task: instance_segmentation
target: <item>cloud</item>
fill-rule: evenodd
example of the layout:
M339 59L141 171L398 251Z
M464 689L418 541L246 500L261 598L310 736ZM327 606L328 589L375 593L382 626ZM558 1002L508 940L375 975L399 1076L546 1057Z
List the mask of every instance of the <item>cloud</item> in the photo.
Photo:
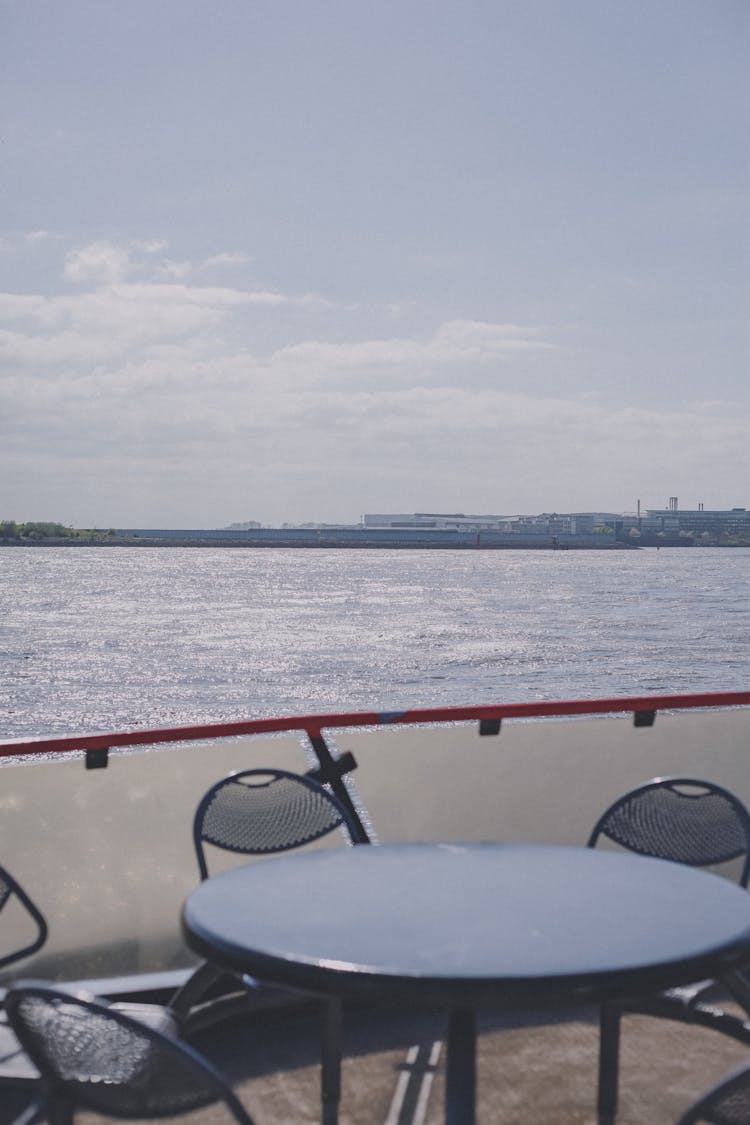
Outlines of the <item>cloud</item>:
M243 252L224 252L206 258L202 264L203 266L212 268L213 267L236 266L247 264L252 260L249 255Z
M193 270L192 262L186 261L178 262L166 259L159 264L158 271L159 276L170 278L177 280L184 280L190 275Z
M152 239L150 240L136 240L131 243L132 247L141 251L147 254L153 254L158 253L167 248L168 242L163 239Z
M305 338L310 316L329 314L334 304L309 293L299 296L266 290L196 285L183 280L139 280L133 275L143 267L134 244L122 246L107 242L87 245L67 256L66 275L86 284L84 292L51 296L0 294L0 368L5 374L3 408L11 430L14 418L26 418L26 430L48 428L47 442L61 449L85 418L91 451L118 441L130 447L176 450L192 444L200 433L215 446L215 456L221 458L237 441L242 459L251 442L302 431L339 435L350 424L378 442L416 426L442 433L476 421L476 413L489 409L487 402L452 385L459 376L468 385L476 382L477 373L521 351L544 353L552 348L539 329L467 320L447 321L426 335L334 340ZM291 342L265 352L257 341L271 313L282 317L282 332ZM153 274L164 266L151 255ZM349 313L339 308L339 322ZM348 311L361 319L362 309Z
M438 338L457 347L473 347L480 346L489 350L507 350L516 347L552 348L553 344L535 339L548 330L538 326L523 326L508 324L497 324L466 320L454 320L442 325L436 334Z
M126 249L106 241L93 243L80 249L72 251L67 256L64 269L64 275L66 279L78 284L96 283L101 284L111 284L122 280L132 272L132 265L130 255Z
M178 260L164 256L157 261L152 260L167 249L167 241L162 239L133 240L126 244L119 244L105 240L92 243L72 250L67 256L64 268L64 278L78 285L104 285L117 283L135 275L184 280L197 271L240 266L247 264L253 259L243 251L227 251L210 256L200 261ZM40 241L48 236L46 231L27 233L26 241Z
M237 311L281 307L288 300L284 295L262 290L240 290L223 287L201 287L174 283L122 282L97 287L82 294L49 297L0 293L0 323L23 325L23 331L4 329L0 344L0 364L10 362L23 366L66 364L75 356L82 363L99 363L104 355L127 357L130 350L172 339L192 339L217 330ZM223 347L215 342L214 346L221 355Z
M32 480L41 495L66 487L80 491L84 464L95 513L75 517L82 523L175 525L177 497L193 526L210 526L248 515L247 492L262 499L259 518L354 518L362 510L397 510L444 503L489 511L618 507L620 495L648 497L647 480L696 481L664 488L711 498L711 483L750 472L750 425L734 403L673 403L670 410L637 408L584 388L576 395L561 393L575 344L575 331L465 317L436 318L426 331L428 311L404 318L396 336L386 309L339 305L316 296L249 287L196 285L186 277L164 277L164 243L93 243L70 252L64 274L80 288L51 295L0 293L0 425L8 499L19 518L34 518ZM150 506L139 515L132 509L134 481ZM191 496L218 497L208 509L190 509ZM535 372L547 373L538 385L528 379Z
M455 378L455 369L460 368L466 381L482 376L486 366L506 361L518 352L554 350L555 344L537 338L538 329L464 321L451 321L437 327L429 337L397 337L333 343L315 340L293 344L279 350L271 360L282 376L330 384L344 382L359 386L365 383L437 383L446 378Z
M73 250L67 256L64 269L64 278L77 284L105 285L119 282L135 275L183 280L196 270L208 267L236 265L249 261L247 255L240 253L225 253L213 256L199 263L162 257L154 263L153 258L167 249L168 243L162 239L132 240L126 244L119 244L109 241L98 241ZM47 232L39 232L40 237Z

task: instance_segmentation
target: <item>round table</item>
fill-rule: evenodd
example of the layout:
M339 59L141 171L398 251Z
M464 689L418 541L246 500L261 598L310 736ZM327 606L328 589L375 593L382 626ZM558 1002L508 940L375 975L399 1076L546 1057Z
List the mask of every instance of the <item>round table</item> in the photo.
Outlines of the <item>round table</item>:
M189 947L218 965L282 985L343 997L375 996L443 1004L450 1010L446 1088L446 1121L468 1123L475 1119L475 1008L482 1003L535 1006L620 998L727 973L750 961L750 894L723 878L677 864L605 850L541 845L474 842L401 844L295 853L243 865L202 883L184 903L183 928Z

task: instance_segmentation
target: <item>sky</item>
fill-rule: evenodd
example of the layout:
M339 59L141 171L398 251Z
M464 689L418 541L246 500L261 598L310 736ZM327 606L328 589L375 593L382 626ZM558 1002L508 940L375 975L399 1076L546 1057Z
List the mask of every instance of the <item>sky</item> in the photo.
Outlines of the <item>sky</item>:
M356 523L363 513L428 511L505 514L662 508L676 495L682 508L750 507L750 148L750 4L742 0L208 0L0 0L0 519L55 520L76 527L221 527L237 521Z

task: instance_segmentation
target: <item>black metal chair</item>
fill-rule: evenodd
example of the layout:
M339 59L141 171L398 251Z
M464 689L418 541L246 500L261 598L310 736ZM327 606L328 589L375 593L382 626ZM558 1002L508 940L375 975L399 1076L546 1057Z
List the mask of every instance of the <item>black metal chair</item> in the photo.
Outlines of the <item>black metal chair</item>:
M271 768L236 771L211 786L198 805L194 819L193 836L201 881L209 876L204 844L208 843L221 849L247 855L264 856L298 848L322 838L338 828L344 828L353 844L357 839L357 826L346 807L321 785L309 777L284 770Z
M737 881L746 888L750 877L750 811L732 792L718 785L691 777L655 778L620 797L598 818L586 845L593 848L603 838L631 852L697 867L716 868L732 862L739 866ZM677 988L631 1001L603 1004L600 1013L600 1043L598 1093L598 1110L600 1125L609 1125L615 1118L617 1108L620 1026L622 1014L637 1013L697 1024L729 1035L750 1045L750 1022L708 1002L711 992L716 990L716 982L704 981L682 988ZM736 975L720 982L749 1012L750 989L745 978Z
M3 968L23 958L31 955L44 945L48 934L47 923L42 913L17 880L4 868L0 865L0 913L4 922L8 917L8 913L2 913L13 903L17 904L30 923L31 934L22 940L22 944L7 948L4 944L0 945L0 968Z
M0 967L4 968L34 953L44 945L48 934L47 923L41 911L23 888L7 869L0 867ZM3 993L0 997L0 1086L12 1097L24 1098L33 1093L39 1078L39 1073L22 1048L6 1017ZM19 944L19 931L24 931Z
M729 1075L695 1101L679 1119L676 1125L696 1125L701 1122L710 1125L746 1125L750 1120L750 1067L743 1066Z
M341 828L350 844L359 843L361 829L345 806L323 786L306 776L279 769L268 768L236 771L211 786L200 801L194 817L193 838L201 881L209 876L206 845L243 855L266 856L306 846ZM330 998L323 1001L321 1029L321 1092L323 1125L334 1125L337 1121L340 1092L342 1004L339 998ZM209 993L226 974L208 963L200 966L171 1002L173 1010L193 1026L201 1011L201 997ZM223 1007L230 1013L247 998L256 1003L286 1003L292 995L289 991L266 985L249 976L243 976L240 995L229 990L215 1001L208 1001L209 1010Z
M71 1125L75 1110L79 1108L118 1118L131 1119L168 1117L222 1102L240 1125L252 1125L251 1119L222 1075L195 1049L149 1022L132 1016L121 1009L83 992L70 992L32 981L15 984L6 996L7 1016L17 1038L39 1072L37 1101L18 1120L16 1125L28 1125L45 1117L53 1125Z
M5 967L31 955L43 946L48 936L48 927L42 912L14 877L4 868L0 867L0 922L4 923L8 920L13 926L12 932L17 939L19 927L28 931L28 936L23 937L20 945L3 944L0 966ZM7 1094L25 1099L34 1095L40 1080L39 1070L18 1039L5 1010L5 992L0 999L0 1085ZM168 1034L177 1034L178 1021L169 1008L162 1005L117 1001L112 1008Z

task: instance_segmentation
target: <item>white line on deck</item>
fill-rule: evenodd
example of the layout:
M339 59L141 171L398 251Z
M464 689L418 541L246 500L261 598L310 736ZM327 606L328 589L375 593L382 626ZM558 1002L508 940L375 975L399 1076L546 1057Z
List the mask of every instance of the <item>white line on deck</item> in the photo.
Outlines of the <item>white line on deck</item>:
M423 1076L413 1119L413 1125L423 1125L426 1115L429 1096L434 1078L441 1050L442 1044L439 1040L433 1042L429 1059L429 1065Z
M391 1105L384 1125L409 1125L402 1120L401 1116L409 1084L412 1077L412 1069L418 1057L420 1045L414 1045L408 1049L404 1067L399 1075ZM429 1058L429 1062L422 1076L414 1111L410 1125L423 1125L426 1115L429 1096L441 1050L442 1044L439 1040L433 1042Z
M399 1075L390 1109L384 1125L398 1125L400 1115L410 1078L410 1070L417 1058L419 1047L416 1045L409 1048L406 1057L406 1065Z

